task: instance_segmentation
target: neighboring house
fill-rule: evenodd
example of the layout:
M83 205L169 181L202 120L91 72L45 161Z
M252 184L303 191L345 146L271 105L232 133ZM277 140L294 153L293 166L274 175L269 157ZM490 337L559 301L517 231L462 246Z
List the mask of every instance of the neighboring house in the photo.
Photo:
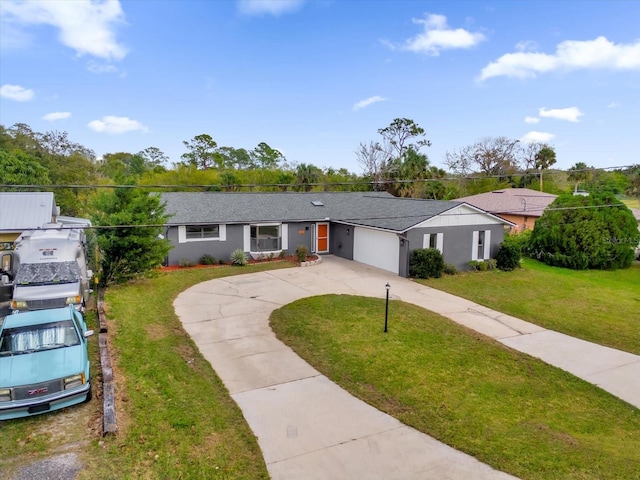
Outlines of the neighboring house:
M52 192L0 192L0 250L12 250L15 240L26 230L39 228L48 223L56 222L57 218L60 213Z
M177 265L183 260L197 263L203 255L207 254L226 261L235 249L240 249L255 258L292 254L300 244L306 246L311 253L331 254L384 269L407 277L410 251L419 248L436 247L443 253L445 262L455 265L457 269L467 269L469 261L487 259L495 255L504 235L505 225L512 226L510 222L459 201L441 201L397 198L383 192L237 193L206 192L202 193L160 193L170 217L166 229L166 235L173 247L166 261L167 265Z
M508 188L460 198L457 201L465 202L488 212L499 216L514 224L511 230L513 232L519 232L533 228L537 219L542 215L544 211L558 196L555 195L525 188Z

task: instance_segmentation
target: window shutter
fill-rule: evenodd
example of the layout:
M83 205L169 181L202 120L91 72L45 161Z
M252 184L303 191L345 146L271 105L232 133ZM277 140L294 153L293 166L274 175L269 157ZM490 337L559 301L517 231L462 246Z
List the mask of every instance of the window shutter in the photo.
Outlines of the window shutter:
M471 258L473 261L478 260L478 253L479 231L473 231L472 248L472 253Z
M226 241L226 225L222 224L220 225L219 226L219 241Z
M485 231L485 236L484 241L485 239L484 246L484 258L485 260L490 259L491 245L491 233L490 229Z
M441 252L439 253L443 253L443 233L437 233L436 246L437 250Z
M424 234L423 237L423 247L421 248L429 248L430 242L430 234Z
M250 236L251 234L250 229L250 225L244 225L243 228L243 249L246 253L250 251L250 243L251 245Z
M182 225L178 226L178 243L186 243L186 226Z
M281 227L281 234L280 232L281 238L281 249L284 250L288 250L288 225L286 224L282 224Z

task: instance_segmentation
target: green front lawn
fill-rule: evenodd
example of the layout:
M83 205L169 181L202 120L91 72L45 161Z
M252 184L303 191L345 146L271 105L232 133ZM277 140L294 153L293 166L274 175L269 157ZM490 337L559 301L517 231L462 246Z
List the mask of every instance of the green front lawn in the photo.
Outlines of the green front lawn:
M0 427L0 472L3 464L14 469L19 465L60 452L78 452L85 467L78 475L78 479L265 479L268 475L261 451L241 412L210 365L202 356L176 316L172 303L178 294L193 285L211 279L293 266L290 262L271 262L259 265L200 269L183 269L165 273L123 286L109 288L105 297L109 327L109 340L116 381L118 433L101 439L102 421L102 399L96 394L89 404L31 418L4 422ZM91 338L93 382L100 382L97 336Z
M532 259L523 259L523 268L510 272L495 271L467 273L420 281L426 285L470 300L493 309L550 329L583 339L640 355L640 263L635 262L631 268L613 271L600 271L594 270L578 271L548 266Z
M87 478L102 478L100 472L106 473L115 465L120 478L203 478L248 479L269 478L261 451L241 412L208 362L201 355L176 316L172 303L178 294L193 285L211 279L293 266L286 261L256 265L175 271L161 274L156 278L109 289L104 299L113 327L111 338L119 374L122 378L123 400L118 437L108 438L103 446L94 449L96 463L89 468Z
M383 334L385 300L360 297L328 295L299 300L276 311L271 316L271 325L278 336L318 370L361 399L407 424L475 457L499 469L525 479L625 479L640 478L640 411L596 387L552 366L513 350L438 315L410 304L392 301L389 310L389 333Z

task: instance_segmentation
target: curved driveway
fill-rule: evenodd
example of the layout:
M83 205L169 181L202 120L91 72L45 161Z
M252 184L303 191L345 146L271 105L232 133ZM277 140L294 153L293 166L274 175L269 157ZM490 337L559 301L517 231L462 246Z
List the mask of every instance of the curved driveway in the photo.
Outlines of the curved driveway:
M331 293L384 297L386 282L391 283L391 298L413 303L443 315L517 349L538 357L602 387L640 407L640 357L582 341L548 330L369 266L327 255L320 264L312 267L284 269L212 280L194 286L180 294L174 303L176 313L206 359L210 362L241 409L250 427L257 436L269 473L273 479L504 479L512 477L407 426L350 395L315 370L275 337L268 324L272 310L304 297Z

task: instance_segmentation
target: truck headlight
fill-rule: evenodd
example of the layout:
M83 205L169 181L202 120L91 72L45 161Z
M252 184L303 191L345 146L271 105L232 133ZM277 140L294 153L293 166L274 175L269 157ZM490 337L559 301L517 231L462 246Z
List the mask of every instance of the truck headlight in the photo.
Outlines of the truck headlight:
M67 376L64 380L64 390L69 389L77 387L85 384L85 377L84 373L80 373L82 374L78 374L68 377Z
M11 303L11 308L14 310L26 309L27 307L27 301L13 299Z
M0 389L0 402L12 401L11 400L11 389L7 388L3 388L5 389Z
M66 304L69 305L73 305L81 303L81 297L80 295L76 295L76 296L67 297L66 300Z

